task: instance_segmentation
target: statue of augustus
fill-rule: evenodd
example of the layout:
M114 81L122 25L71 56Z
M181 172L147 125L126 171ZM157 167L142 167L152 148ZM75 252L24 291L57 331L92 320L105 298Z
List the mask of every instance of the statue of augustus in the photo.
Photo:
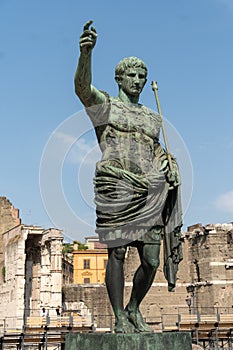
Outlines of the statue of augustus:
M83 104L93 124L102 154L101 160L97 163L94 181L95 198L97 219L96 228L100 241L106 243L108 247L108 262L106 270L106 286L115 317L115 333L151 332L150 327L145 322L139 309L141 302L152 285L159 263L161 239L164 239L164 271L168 284L169 291L173 291L175 286L178 264L182 258L180 232L182 225L182 217L180 201L180 178L176 160L172 158L172 169L169 168L167 153L159 143L159 136L161 125L161 116L155 113L145 106L139 103L139 98L147 80L147 67L143 61L135 57L123 58L115 68L115 79L119 88L118 97L112 97L92 85L92 51L96 43L97 37L96 29L91 26L92 21L88 21L84 26L80 39L80 55L75 76L75 92ZM136 246L140 259L140 265L134 275L132 292L128 304L124 307L124 262L127 246Z

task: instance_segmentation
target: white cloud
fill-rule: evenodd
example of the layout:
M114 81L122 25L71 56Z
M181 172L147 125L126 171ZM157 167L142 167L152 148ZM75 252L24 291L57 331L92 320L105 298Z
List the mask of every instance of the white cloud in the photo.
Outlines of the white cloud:
M99 160L100 156L99 146L95 143L94 142L91 144L87 144L85 140L79 140L72 148L67 156L67 161L74 164L78 164L85 163L86 167L88 165L95 165L98 160Z
M75 136L61 132L56 132L55 135L56 138L59 142L61 147L63 144L63 147L67 150L66 159L67 163L79 164L83 162L87 164L95 164L96 162L99 158L99 147L96 140L87 140L89 139L84 136L82 137L77 139Z
M223 194L216 198L214 204L216 208L222 211L227 212L233 213L233 191L230 191Z
M68 145L72 145L76 140L77 139L73 136L68 134L66 134L62 132L56 131L54 135L56 135L54 136L65 144Z

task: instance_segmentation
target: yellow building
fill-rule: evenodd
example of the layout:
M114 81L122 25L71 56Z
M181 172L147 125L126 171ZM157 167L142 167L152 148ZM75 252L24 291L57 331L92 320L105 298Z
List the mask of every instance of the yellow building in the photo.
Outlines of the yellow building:
M104 283L105 279L105 274L108 257L107 249L88 249L86 250L77 250L73 251L73 256L74 274L73 276L74 280L73 284L78 284L89 283L93 284L98 283Z

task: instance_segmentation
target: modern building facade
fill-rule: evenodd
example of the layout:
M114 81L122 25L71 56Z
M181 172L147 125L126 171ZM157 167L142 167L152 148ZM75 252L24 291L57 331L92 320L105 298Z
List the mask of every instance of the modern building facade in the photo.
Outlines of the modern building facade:
M74 284L89 284L104 283L105 278L105 274L108 257L107 249L88 249L86 250L75 250L73 253L74 259L73 257L74 271Z

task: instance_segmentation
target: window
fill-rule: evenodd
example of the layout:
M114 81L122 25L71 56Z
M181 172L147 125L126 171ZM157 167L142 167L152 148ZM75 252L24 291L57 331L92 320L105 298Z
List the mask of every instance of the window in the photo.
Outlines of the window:
M106 259L104 259L104 269L106 269L108 260Z
M90 278L84 278L84 284L86 284L90 283Z
M90 269L90 260L88 259L84 259L84 269Z

